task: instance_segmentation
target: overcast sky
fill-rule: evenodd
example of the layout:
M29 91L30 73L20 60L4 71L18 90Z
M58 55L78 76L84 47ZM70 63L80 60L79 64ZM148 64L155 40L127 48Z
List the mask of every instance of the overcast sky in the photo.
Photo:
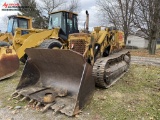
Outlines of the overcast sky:
M98 10L96 6L96 0L79 0L80 6L80 11L78 12L79 18L79 29L82 29L83 28L86 17L85 11L88 10L89 14L89 29L92 30L94 26L100 26L100 18L97 17L99 17L98 12ZM3 16L13 15L17 14L17 11L2 11L3 7L4 9L3 5L5 2L9 4L10 3L17 3L13 1L16 1L14 0L0 0L0 30L4 31L2 32L6 31L7 27L6 29L6 21L3 20L5 19L1 19L5 17ZM37 1L39 0L35 0Z

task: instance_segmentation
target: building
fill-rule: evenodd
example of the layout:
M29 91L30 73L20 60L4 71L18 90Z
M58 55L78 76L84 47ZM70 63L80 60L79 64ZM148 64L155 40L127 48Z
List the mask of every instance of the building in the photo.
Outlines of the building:
M129 46L135 47L138 48L147 48L148 46L148 40L145 39L145 38L134 35L129 35L127 39L126 45Z
M156 49L160 49L160 39L158 39L157 42Z

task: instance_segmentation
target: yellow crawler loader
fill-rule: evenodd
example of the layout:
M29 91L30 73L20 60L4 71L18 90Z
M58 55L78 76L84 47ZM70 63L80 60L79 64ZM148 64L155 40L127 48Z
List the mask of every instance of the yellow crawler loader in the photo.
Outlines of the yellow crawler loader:
M20 81L15 91L12 95L13 98L17 98L21 101L26 100L30 100L29 103L36 108L39 106L43 113L49 108L53 109L55 113L60 112L65 114L69 116L72 116L79 113L81 109L83 109L91 100L93 96L95 85L102 88L108 88L114 83L128 70L130 62L130 53L125 50L124 40L124 36L123 32L118 30L106 27L95 27L91 33L86 29L86 33L79 33L78 29L77 20L77 14L75 13L64 11L58 11L50 14L49 25L50 30L37 33L32 35L28 37L28 44L29 42L29 37L31 37L35 44L31 47L35 47L37 41L42 41L38 43L39 47L35 48L26 49L25 53L28 57L27 61L24 68ZM88 25L89 17L88 11L87 13L87 18L86 25ZM24 53L19 56L23 56ZM23 52L24 48L21 49Z
M11 76L16 72L19 67L19 60L13 47L14 46L11 46L13 42L13 38L15 30L17 27L25 29L32 29L32 19L29 17L13 15L12 16L8 16L8 26L7 31L6 33L2 33L0 36L0 80L7 78ZM26 34L25 31L21 34Z

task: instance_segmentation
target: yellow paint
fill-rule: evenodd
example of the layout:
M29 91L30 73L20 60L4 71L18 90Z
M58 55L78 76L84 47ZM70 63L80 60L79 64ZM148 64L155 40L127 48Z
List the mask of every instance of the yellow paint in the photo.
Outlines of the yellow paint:
M116 30L110 30L107 28L103 28L103 29L100 27L94 27L94 32L93 30L90 34L88 33L78 33L69 35L69 44L72 41L84 40L86 44L85 45L85 51L83 55L83 57L87 59L89 58L91 59L91 63L93 66L94 62L94 46L95 44L99 44L100 46L100 50L97 57L102 57L103 55L103 53L107 47L110 47L110 51L109 51L110 53L114 52L118 50L121 50L124 46L124 33L122 31ZM68 45L69 49L73 49L69 46ZM93 47L89 49L89 46L91 46ZM112 40L111 38L112 35Z
M10 43L12 42L14 35L13 37L12 33L4 33L0 35L0 41L4 41ZM22 18L27 20L28 22L28 29L33 29L32 26L32 18L31 17L21 16L17 16L19 15L15 16L15 18Z

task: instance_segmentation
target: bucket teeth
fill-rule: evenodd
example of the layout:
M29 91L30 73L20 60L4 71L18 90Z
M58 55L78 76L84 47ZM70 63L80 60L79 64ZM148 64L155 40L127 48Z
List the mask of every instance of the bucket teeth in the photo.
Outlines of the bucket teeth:
M12 93L11 96L12 97L14 97L18 95L18 92L16 91Z
M11 98L14 99L18 99L21 95L22 94L18 94L17 96Z
M31 99L28 104L35 102L33 101L35 100Z
M37 101L34 101L33 105L32 106L34 109L36 107Z
M28 97L24 97L20 100L19 101L21 102L26 100L27 98Z
M42 109L42 113L46 112L54 103L55 105L55 102L48 104Z
M36 106L36 108L40 107L41 103L42 102L38 102Z

